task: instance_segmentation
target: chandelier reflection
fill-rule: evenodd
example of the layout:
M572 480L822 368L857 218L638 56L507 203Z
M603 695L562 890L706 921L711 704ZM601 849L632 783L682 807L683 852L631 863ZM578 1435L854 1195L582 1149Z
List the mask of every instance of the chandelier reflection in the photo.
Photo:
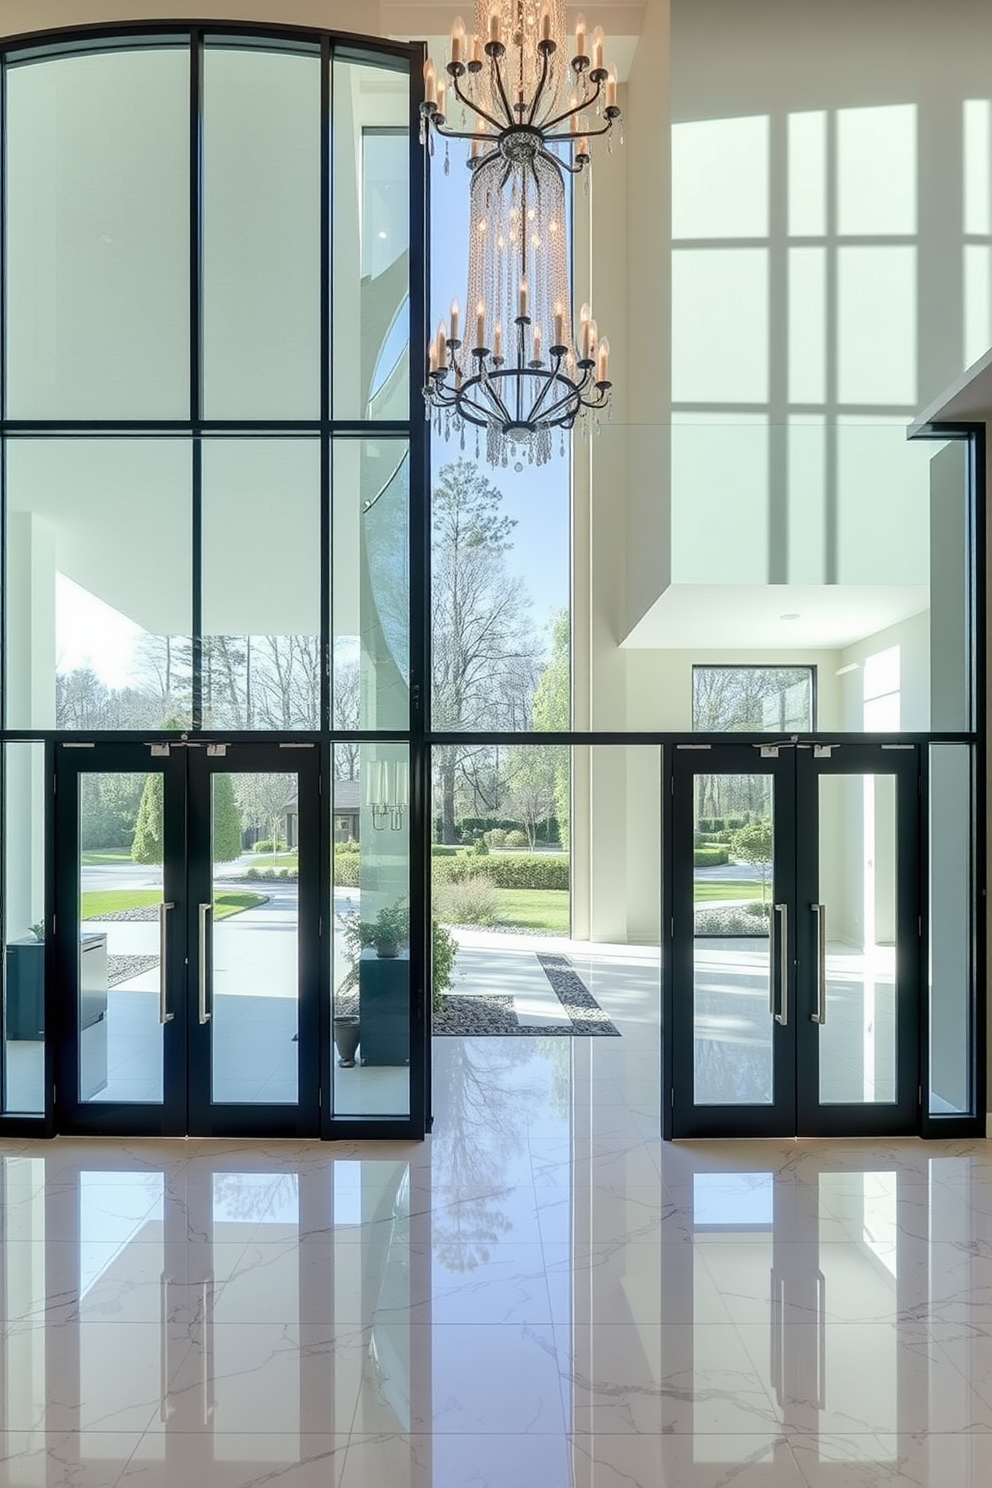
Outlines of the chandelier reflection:
M366 803L370 808L373 826L377 830L384 830L388 827L395 832L402 829L409 799L409 770L406 761L372 760L367 767L366 786Z
M467 425L485 433L487 459L495 465L523 455L539 466L551 458L553 430L570 431L578 417L606 408L610 402L609 343L601 340L588 306L581 307L577 337L573 335L569 282L565 177L589 164L589 135L607 133L619 117L615 77L602 66L603 36L598 28L587 49L584 19L577 22L575 57L564 65L564 0L478 0L475 35L468 41L460 18L453 27L450 73L456 98L476 115L476 128L451 129L445 114L445 89L427 63L422 113L426 128L471 142L470 235L467 313L463 330L458 300L430 343L424 397L438 433L463 435ZM594 106L602 124L593 129L582 109Z

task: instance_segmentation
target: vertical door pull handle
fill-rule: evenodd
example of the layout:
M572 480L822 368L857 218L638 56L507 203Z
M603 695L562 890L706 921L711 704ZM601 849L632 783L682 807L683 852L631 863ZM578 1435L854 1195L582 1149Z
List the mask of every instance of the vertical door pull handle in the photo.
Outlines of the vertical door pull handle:
M207 918L212 908L210 901L198 905L199 915L199 950L198 973L198 1009L200 1026L205 1025L212 1017L207 1008Z
M821 903L814 903L809 907L816 918L817 934L817 1006L815 1011L810 1014L811 1021L823 1026L827 1019L827 961L826 938L826 906Z
M779 942L780 1010L774 1014L776 1020L782 1027L788 1024L788 977L789 973L788 924L788 905L783 903L774 905L774 912L780 915Z
M164 902L159 904L159 962L160 968L159 1009L160 1023L163 1025L174 1019L174 1013L167 1011L167 945L168 941L167 928L167 915L174 907L173 902Z

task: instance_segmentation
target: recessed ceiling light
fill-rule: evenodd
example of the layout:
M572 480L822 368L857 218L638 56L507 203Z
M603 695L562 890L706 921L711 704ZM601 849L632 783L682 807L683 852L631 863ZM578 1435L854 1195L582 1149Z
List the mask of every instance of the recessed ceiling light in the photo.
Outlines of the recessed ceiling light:
M785 613L780 616L780 619L787 621L792 621L800 618L800 613Z
M389 234L384 230L380 230L378 233L378 238L381 240L385 240Z

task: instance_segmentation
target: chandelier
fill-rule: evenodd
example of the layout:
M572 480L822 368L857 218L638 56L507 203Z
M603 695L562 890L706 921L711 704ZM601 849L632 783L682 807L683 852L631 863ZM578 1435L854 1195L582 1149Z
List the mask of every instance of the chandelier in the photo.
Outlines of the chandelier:
M608 133L617 119L616 80L602 65L603 36L598 27L587 50L585 21L577 20L574 57L565 67L556 61L564 52L564 0L476 0L476 35L467 39L460 19L454 23L448 71L456 98L476 115L475 128L454 129L447 125L445 91L429 61L425 68L424 129L471 142L470 237L467 312L464 330L457 299L430 344L424 397L438 432L464 431L466 424L485 432L489 463L506 465L518 453L539 465L551 458L553 429L570 430L579 416L609 405L608 342L600 339L588 306L582 306L577 337L573 337L569 287L565 173L578 174L589 161L589 136ZM594 108L602 123L593 128L584 110Z

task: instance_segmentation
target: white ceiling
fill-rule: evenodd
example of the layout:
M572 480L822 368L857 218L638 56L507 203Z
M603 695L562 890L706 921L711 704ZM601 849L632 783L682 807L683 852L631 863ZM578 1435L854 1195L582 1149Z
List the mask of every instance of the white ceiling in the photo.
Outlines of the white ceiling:
M927 586L795 585L673 585L669 587L623 641L623 647L635 649L841 649L925 610L930 606Z

